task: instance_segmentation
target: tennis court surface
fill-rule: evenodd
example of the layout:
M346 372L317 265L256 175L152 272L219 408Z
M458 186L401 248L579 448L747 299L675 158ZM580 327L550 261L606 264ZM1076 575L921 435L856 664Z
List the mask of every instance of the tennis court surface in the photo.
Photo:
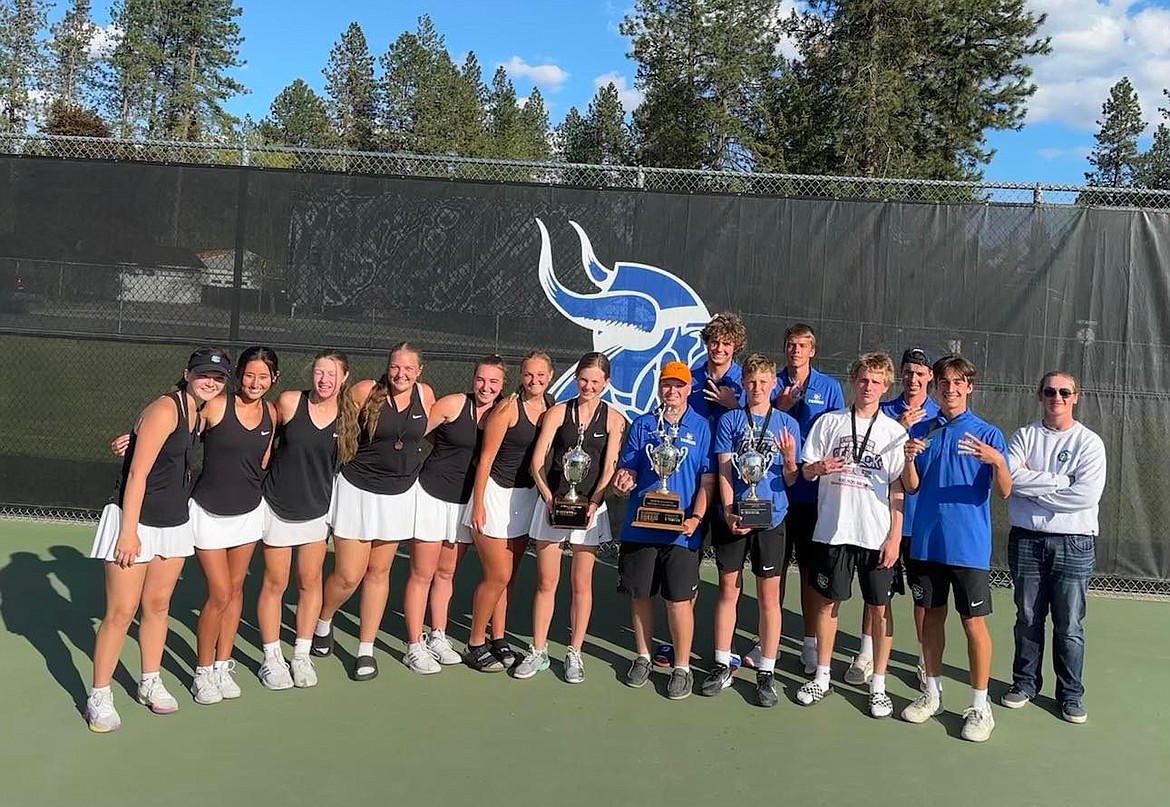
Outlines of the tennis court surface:
M857 639L858 597L843 610L832 696L814 708L796 706L800 623L790 591L778 679L784 688L779 707L763 711L751 703L755 680L746 672L718 698L664 699L666 675L656 671L651 686L636 691L620 684L632 645L626 601L614 592L615 569L599 564L584 685L569 686L558 678L567 630L567 575L553 628L553 670L525 682L455 667L435 676L419 677L402 666L401 594L409 561L402 555L395 563L391 602L378 646L381 676L358 684L347 678L356 641L355 602L338 619L339 658L316 660L321 684L314 689L267 693L254 676L262 653L253 615L259 577L251 575L236 656L243 698L209 707L196 706L186 692L194 662L193 624L205 590L193 559L176 594L163 677L182 705L175 716L157 717L135 704L131 692L139 670L136 641L128 640L114 691L124 727L103 737L87 731L79 711L89 684L93 636L105 604L100 564L87 558L92 527L0 520L0 669L5 705L3 804L167 805L361 805L418 801L426 804L689 805L1081 805L1164 807L1170 798L1170 603L1092 598L1087 623L1087 725L1065 724L1051 696L1016 712L997 706L1010 680L1012 593L995 589L991 624L996 650L991 688L997 726L990 742L976 746L957 738L969 693L965 678L965 644L957 618L950 617L943 717L921 726L867 717L865 692L839 683ZM889 689L899 711L913 695L915 652L908 600L897 602L897 632ZM716 592L713 567L705 569L698 607L697 678L711 661L711 618ZM450 635L462 646L478 567L472 553L459 574ZM529 558L508 629L516 646L529 639L532 566ZM754 600L743 598L737 650L746 651L756 618ZM1052 670L1047 663L1045 688L1051 693ZM293 611L285 608L286 642Z

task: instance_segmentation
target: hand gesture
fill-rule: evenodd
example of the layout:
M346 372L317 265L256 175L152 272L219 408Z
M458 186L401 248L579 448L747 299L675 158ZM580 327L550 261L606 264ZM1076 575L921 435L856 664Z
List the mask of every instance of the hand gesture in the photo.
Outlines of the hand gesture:
M796 442L794 436L786 427L781 433L777 441L777 444L784 460L784 464L789 467L793 466L797 463L796 454Z
M113 439L110 444L111 451L117 456L124 457L129 446L130 440L130 434L126 433L118 436Z
M141 542L136 532L121 531L114 552L114 562L123 569L130 568L135 562L141 550Z
M635 489L635 479L633 474L629 469L623 468L619 468L615 475L612 484L613 489L620 494L628 494Z
M782 411L787 412L803 398L803 391L798 385L789 385L783 389L776 401L776 406Z
M904 411L897 420L902 427L909 431L911 427L923 420L926 416L926 412L924 408L919 406Z
M993 465L999 465L1005 461L1003 455L995 448L979 439L968 431L958 442L958 450L960 454L972 456L984 464Z
M816 476L825 476L840 472L844 470L846 466L846 462L843 458L832 456L813 464L813 471Z
M927 441L922 439L909 439L904 446L905 461L909 463L914 461L916 457L926 450L927 446Z
M708 379L704 388L703 394L706 401L717 404L726 409L735 409L739 406L739 402L734 390L730 387L726 385L719 385L714 380Z

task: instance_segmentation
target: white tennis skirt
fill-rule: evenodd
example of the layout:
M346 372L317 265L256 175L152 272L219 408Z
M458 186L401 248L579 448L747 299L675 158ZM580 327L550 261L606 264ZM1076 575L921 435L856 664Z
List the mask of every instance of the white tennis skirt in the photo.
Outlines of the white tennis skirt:
M195 548L202 550L214 550L227 549L259 541L263 536L265 507L263 500L252 510L243 514L231 516L222 516L208 512L192 499L189 503L189 509L194 535Z
M194 542L192 526L189 522L173 527L153 527L139 523L137 533L142 547L134 563L148 562L155 558L190 557L194 552ZM117 543L122 523L122 512L118 504L110 503L104 507L99 520L90 557L113 562Z
M502 539L511 539L527 535L532 521L532 512L536 502L541 500L538 492L535 487L525 488L504 488L489 477L486 486L484 494L485 517L484 536ZM463 520L464 525L470 528L471 522L471 505L466 510Z
M535 540L546 542L565 542L575 546L595 547L613 541L607 506L604 501L599 505L590 524L584 529L561 528L550 525L548 519L548 508L543 499L538 496L534 508L529 530L529 535Z
M470 505L443 501L432 496L419 486L417 497L414 536L416 541L472 544L470 528L463 523Z
M346 480L341 473L335 477L331 506L328 521L335 537L365 541L386 541L393 542L409 540L414 536L417 498L420 487L417 481L406 491L400 494L380 494L361 490Z
M279 547L295 547L326 540L328 535L327 513L313 519L302 521L292 521L283 519L274 512L265 499L261 501L264 512L263 542L266 546Z

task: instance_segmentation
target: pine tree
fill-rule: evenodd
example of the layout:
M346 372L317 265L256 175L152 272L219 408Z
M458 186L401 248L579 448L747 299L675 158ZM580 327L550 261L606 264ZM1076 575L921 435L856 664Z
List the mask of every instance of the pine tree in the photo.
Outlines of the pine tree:
M143 130L154 117L162 86L166 32L159 23L161 16L161 0L116 0L111 9L112 27L119 32L117 43L103 65L100 77L98 97L107 116L114 124L118 137L129 138Z
M46 0L0 0L0 131L23 132L35 114L29 96L44 65L44 51L39 36L46 23L47 5Z
M557 129L557 137L561 159L567 162L609 165L631 165L634 157L634 148L630 129L625 120L625 115L616 86L612 82L598 89L584 116L573 106Z
M594 162L593 156L595 152L594 145L586 119L582 116L576 106L572 106L555 131L556 149L559 160L570 163L589 163Z
M326 79L327 106L341 145L347 149L374 150L377 146L375 138L375 123L378 117L377 90L374 75L374 59L370 53L365 35L358 23L353 22L331 50L328 63L323 72Z
M1170 126L1166 125L1170 118L1170 106L1158 108L1163 120L1159 123L1155 130L1151 147L1140 156L1137 170L1135 172L1135 185L1142 188L1160 190L1170 190ZM1164 89L1163 94L1170 102L1170 89ZM1170 199L1157 205L1161 207L1170 206Z
M49 44L50 62L43 84L46 90L69 104L75 104L90 91L95 80L97 68L96 64L90 57L90 46L97 29L91 18L91 0L73 0L72 6L68 9L62 19L51 27Z
M297 78L277 95L271 104L269 116L258 125L265 141L269 143L314 148L327 148L336 145L336 140L324 101L303 79Z
M1139 164L1138 138L1145 128L1138 96L1128 77L1124 77L1111 88L1109 98L1102 104L1101 117L1097 122L1099 129L1095 137L1096 144L1090 153L1089 161L1095 170L1085 173L1086 180L1091 186L1128 187L1133 185L1134 174Z
M91 137L110 138L112 134L106 122L93 110L81 104L58 98L51 104L47 118L41 131L47 134Z
M541 94L537 87L533 87L528 99L520 110L519 119L519 136L517 157L530 160L547 160L551 151L549 132L549 116Z
M489 122L488 129L490 139L489 156L504 158L520 158L523 152L523 125L521 121L521 111L517 101L515 89L504 68L500 66L494 73L486 101Z

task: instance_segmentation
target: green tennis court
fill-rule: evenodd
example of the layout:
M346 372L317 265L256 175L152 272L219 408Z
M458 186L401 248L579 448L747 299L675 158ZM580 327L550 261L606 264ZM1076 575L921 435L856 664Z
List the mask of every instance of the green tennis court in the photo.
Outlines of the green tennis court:
M105 605L100 566L86 557L92 530L88 527L0 520L1 667L7 728L0 736L5 804L135 804L364 805L408 800L445 805L523 803L576 804L1027 805L1165 805L1170 791L1170 706L1165 696L1170 668L1170 606L1164 603L1093 598L1090 603L1086 668L1088 724L1064 724L1051 697L1018 711L995 707L997 726L990 743L975 746L957 738L969 695L964 674L966 644L952 615L943 718L921 726L868 718L864 693L838 683L854 647L859 611L856 596L843 615L834 695L813 709L797 706L792 697L803 676L798 668L799 617L786 609L784 649L777 678L785 687L779 707L763 711L750 703L755 681L746 675L718 698L664 699L666 675L655 673L652 687L632 691L616 680L628 664L631 637L626 602L614 592L615 569L599 566L585 684L571 687L558 679L561 666L526 682L456 667L424 679L402 667L401 592L408 563L400 556L379 648L382 674L371 683L352 683L346 674L356 645L356 620L347 612L338 617L340 657L317 661L321 682L317 689L267 693L255 678L261 646L251 615L259 579L251 576L237 654L243 698L211 707L196 706L184 691L194 664L193 622L204 593L201 576L192 560L176 595L164 677L182 703L178 715L157 718L135 704L130 689L138 672L137 644L129 640L114 690L123 730L103 737L88 732L77 708L87 694L94 629ZM907 601L901 601L890 690L899 711L915 691L914 644ZM991 696L997 703L1010 678L1012 606L1009 590L996 590L992 630L996 645ZM462 643L477 569L473 553L460 571L450 634ZM697 667L709 664L714 568L708 568L698 606ZM518 645L527 639L533 575L528 566L509 627ZM567 579L552 638L566 637ZM739 622L750 631L755 622L754 599L744 598Z

